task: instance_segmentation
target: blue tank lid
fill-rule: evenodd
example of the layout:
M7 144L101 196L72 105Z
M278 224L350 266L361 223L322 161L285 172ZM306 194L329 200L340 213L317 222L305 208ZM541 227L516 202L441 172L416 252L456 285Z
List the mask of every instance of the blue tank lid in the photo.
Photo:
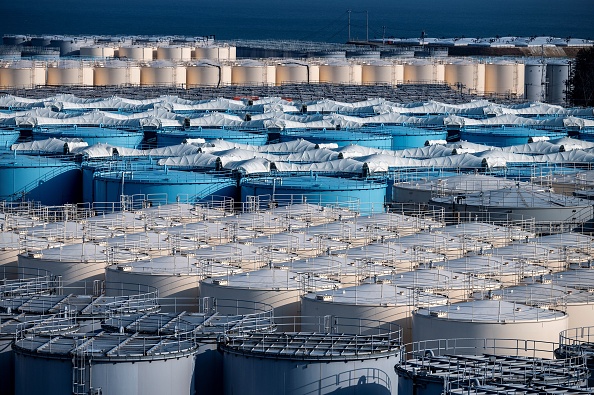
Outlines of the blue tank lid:
M9 168L20 167L24 168L35 167L59 167L70 166L77 167L77 164L66 160L56 159L50 157L23 155L15 155L14 152L5 152L0 154L0 167L5 168Z

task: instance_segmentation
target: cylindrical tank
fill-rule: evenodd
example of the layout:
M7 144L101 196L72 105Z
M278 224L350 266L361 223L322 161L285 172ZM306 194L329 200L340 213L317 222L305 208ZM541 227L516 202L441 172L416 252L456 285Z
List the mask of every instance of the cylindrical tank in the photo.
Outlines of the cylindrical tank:
M94 78L94 70L91 64L83 62L65 60L54 63L48 64L47 73L47 85L58 86L70 85L79 86L92 86Z
M503 61L501 62L494 62L485 64L485 93L500 95L524 96L524 85L525 69L523 63L514 63L507 61Z
M404 80L404 69L403 65L397 64L390 62L374 61L362 65L362 84L384 84L395 85Z
M241 190L242 202L248 202L251 195L255 197L265 195L275 202L300 202L304 200L312 204L333 205L354 209L362 214L369 214L383 211L383 203L385 199L386 191L385 184L370 181L328 177L314 175L316 176L270 177L264 178L246 179L242 181Z
M276 69L274 65L267 65L263 63L255 61L244 61L232 66L232 84L239 85L274 85L276 78Z
M398 393L397 379L393 365L399 362L400 338L394 331L369 328L369 332L376 335L357 335L339 334L333 331L333 324L343 322L340 317L328 317L328 321L318 320L318 325L309 325L298 334L294 330L280 331L269 334L249 334L244 337L231 337L219 344L219 350L223 352L224 395L240 393L247 395L258 394L285 394L302 395L314 393L339 394L379 394L394 395ZM377 342L376 338L381 338L382 342Z
M439 339L457 339L462 333L467 338L526 339L555 343L558 339L559 333L567 328L568 318L567 314L560 311L508 302L501 300L493 300L489 299L458 303L432 308L422 308L412 313L413 331L413 341L419 341ZM462 349L460 353L465 353Z
M261 269L261 270L214 278L207 278L201 281L200 288L201 297L211 297L223 299L229 299L246 300L268 304L274 308L275 317L295 317L301 315L301 296L305 292L336 288L339 282L302 275L283 269Z
M165 147L180 144L187 140L199 138L209 142L221 139L231 143L249 144L255 146L262 146L266 144L268 135L261 131L256 131L237 129L221 128L193 128L185 130L161 130L157 132L157 145L160 147Z
M158 46L156 52L157 56L156 57L157 60L186 61L191 60L192 47L183 46Z
M280 142L286 142L298 139L303 139L312 143L319 144L329 144L336 143L338 147L342 147L354 144L360 146L384 150L388 150L392 148L392 137L384 130L372 128L367 129L337 130L297 130L281 132L280 137Z
M3 46L4 45L12 45L10 46L18 45L22 45L26 43L29 39L28 36L24 35L4 35L2 39Z
M94 86L109 86L132 85L140 85L140 67L134 63L119 61L110 61L95 66L94 73Z
M80 54L80 46L88 44L86 39L79 39L72 37L67 37L59 36L51 39L50 46L60 48L60 56L75 56Z
M302 312L304 316L329 316L333 315L365 320L377 320L394 323L403 328L403 340L406 344L412 340L412 331L411 312L418 307L441 306L448 304L447 297L406 288L400 288L388 281L379 281L375 283L363 284L351 287L305 294L302 299ZM336 327L337 333L348 333L348 328Z
M340 84L359 85L362 83L362 66L359 64L344 62L331 62L326 64L321 64L319 67L319 82L322 83Z
M404 64L403 78L405 82L412 83L439 83L445 81L445 69L444 64L424 61L418 61L416 62L410 62Z
M22 155L16 155L10 154L0 154L0 199L9 201L24 200L35 200L47 205L56 205L79 202L80 200L81 175L79 166L75 163L44 157L37 157Z
M141 66L140 71L140 84L143 86L183 86L186 82L186 70L185 66L176 64L166 61L155 61Z
M228 49L226 56L221 57L219 52L222 48L215 46L197 46L194 51L193 59L198 59L221 60L228 60ZM226 51L221 51L224 52Z
M17 141L20 135L20 131L13 129L0 129L0 150L8 150L11 146L11 145Z
M113 58L115 54L115 47L108 47L100 45L93 45L91 46L84 46L80 47L80 56L90 58Z
M193 394L195 374L195 353L198 345L187 333L179 336L141 336L137 337L127 334L111 334L103 333L98 336L33 337L21 339L15 343L15 394L51 393L60 394L68 393L151 394L176 393L174 394ZM33 381L29 375L32 371L38 372Z
M514 145L519 145L528 143L530 138L539 137L547 137L550 139L557 139L567 136L567 131L563 129L538 129L529 127L515 126L502 126L498 127L464 127L460 129L460 139L474 143L489 145L499 147L508 147Z
M546 66L540 62L530 62L525 64L525 91L524 96L526 100L533 101L544 102L545 100L546 72L545 74Z
M445 81L456 89L473 93L482 94L485 90L485 63L466 61L456 61L458 62L446 63L444 67L444 75Z
M285 61L285 62L277 64L276 69L276 85L281 85L285 83L310 83L310 66L306 63L299 62L295 61Z
M89 146L102 143L118 147L133 148L137 148L140 144L144 136L143 131L136 131L105 127L74 127L72 128L54 128L50 129L40 128L34 128L32 132L34 140L44 140L50 138L77 138L87 142Z
M27 61L22 60L9 63L0 68L0 88L13 88L30 89L40 85L46 85L46 68L45 63L41 62Z
M183 201L194 202L201 201L214 195L236 198L237 184L233 178L200 173L165 170L141 171L121 171L96 173L94 180L94 196L97 202L120 202L120 195L133 195L137 194L166 196L167 203L174 203L179 199Z
M50 45L51 43L52 36L35 36L37 37L32 37L30 41L31 42L31 46L38 47L46 47Z
M125 59L141 61L149 61L153 60L153 48L144 46L136 45L130 46L123 46L119 47L118 54L119 59Z
M557 104L565 104L567 101L567 97L566 92L568 88L568 82L570 78L570 68L568 62L548 62L546 66L546 78L547 82L546 99L546 103Z
M231 76L232 66L209 62L196 62L198 63L191 64L186 67L186 83L187 87L198 86L221 86L230 85L232 81Z

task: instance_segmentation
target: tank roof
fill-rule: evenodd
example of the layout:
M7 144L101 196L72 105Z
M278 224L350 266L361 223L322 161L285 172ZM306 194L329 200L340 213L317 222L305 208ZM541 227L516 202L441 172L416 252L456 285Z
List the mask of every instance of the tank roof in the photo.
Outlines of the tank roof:
M186 275L191 275L200 277L223 276L242 272L241 268L218 262L214 259L210 260L201 259L190 253L191 254L179 254L156 257L149 260L143 260L115 265L109 266L105 270L118 271L123 271L127 273L141 275L156 276L161 275L165 276Z
M348 190L375 189L384 189L385 185L378 183L369 181L341 178L336 178L316 175L313 176L269 177L263 178L245 179L243 183L249 185L267 185L269 186L276 185L277 189L284 188L290 188L296 190L341 190L339 191Z
M472 291L480 290L497 289L501 287L500 283L496 281L474 277L461 273L457 273L437 268L432 269L424 269L395 274L388 276L379 276L378 279L383 280L389 280L397 286L402 287L423 290L429 292L441 293L441 292L453 289L460 289ZM369 279L367 282L373 281Z
M215 278L207 278L201 282L212 284L223 287L262 290L276 290L297 291L307 289L330 289L339 287L339 282L296 273L288 270L278 269L260 269L260 270Z

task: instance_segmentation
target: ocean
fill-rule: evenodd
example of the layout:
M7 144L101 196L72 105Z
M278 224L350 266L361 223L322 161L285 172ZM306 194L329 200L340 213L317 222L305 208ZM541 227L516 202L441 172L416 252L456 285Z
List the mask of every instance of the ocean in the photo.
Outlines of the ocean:
M214 35L218 39L261 39L345 42L348 37L348 10L350 10L351 39L392 37L419 37L423 30L428 37L464 37L531 36L542 35L560 37L594 38L594 0L426 0L422 1L380 0L357 1L353 0L301 0L297 1L245 0L97 0L16 1L2 0L0 4L0 34L121 35L178 35L193 36Z

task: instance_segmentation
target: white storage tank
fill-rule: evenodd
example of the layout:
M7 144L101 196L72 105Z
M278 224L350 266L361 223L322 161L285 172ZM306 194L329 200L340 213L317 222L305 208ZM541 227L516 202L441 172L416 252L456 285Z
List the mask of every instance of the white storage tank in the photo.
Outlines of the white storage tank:
M244 336L228 337L218 345L223 354L224 395L240 394L246 395L277 394L307 395L316 393L323 394L375 394L396 395L398 391L397 377L393 366L399 362L401 338L396 325L390 326L386 323L386 329L369 327L367 330L375 335L352 335L335 333L332 328L334 323L340 324L342 318L330 317L326 326L322 320L316 325L309 325L299 332L282 329L274 333L264 334L251 333ZM356 324L361 325L361 321L351 320Z
M183 86L186 82L186 69L184 65L177 64L167 61L155 61L142 65L140 68L140 85L145 86Z
M523 96L524 94L525 68L523 63L519 63L507 61L500 61L496 62L490 62L485 64L485 93L490 94L502 95Z
M525 91L524 96L526 100L532 101L545 102L546 71L546 66L541 62L527 62L525 65Z
M351 63L344 61L338 61L334 62L330 62L319 65L319 82L322 83L358 85L362 84L362 66L359 64Z
M48 394L82 393L127 394L193 394L195 374L195 354L198 346L194 339L187 334L176 336L137 336L126 334L109 334L104 332L94 336L77 335L57 337L47 337L39 336L23 338L15 343L15 393L20 395L41 393ZM34 381L31 378L31 372L36 372Z
M404 82L411 83L440 83L445 81L445 68L444 64L431 61L412 61L404 64L403 78Z
M243 61L232 66L232 84L237 85L274 85L276 78L276 69L274 65L269 65L256 61Z
M80 56L90 58L113 58L115 55L115 47L108 47L100 45L93 45L91 46L82 46L80 49Z
M458 60L444 65L444 76L446 83L465 92L467 91L473 93L482 94L485 90L485 64L477 61Z
M232 69L230 65L208 62L195 62L197 63L189 64L186 68L186 83L187 87L198 86L221 86L230 85L232 80L231 77Z
M301 315L301 297L305 292L336 288L340 286L338 282L295 273L285 269L263 269L255 271L222 277L208 278L202 281L200 285L201 291L201 297L210 297L226 299L248 300L268 304L274 308L275 317L289 316L294 317Z
M129 46L123 46L119 47L118 52L118 58L125 59L141 61L149 61L153 60L153 48L145 46L137 45L133 45Z
M568 82L571 73L569 63L560 61L556 61L554 62L548 62L546 66L546 77L547 83L546 102L552 104L566 104L566 91L568 88Z
M388 281L378 281L374 283L367 283L351 287L305 294L302 299L302 312L304 316L338 316L366 320L377 320L394 323L402 327L404 343L412 342L412 328L411 315L413 310L418 307L441 306L448 304L448 298L441 295L419 291L408 288L401 288ZM349 328L335 327L337 333L348 333Z
M400 64L395 64L391 62L379 60L362 64L362 84L381 84L396 85L404 80L404 66Z
M306 63L297 61L287 60L276 65L276 85L281 85L287 83L311 83L310 74L310 66Z
M487 299L453 304L431 308L421 308L413 313L413 342L438 339L455 339L462 335L467 338L514 339L525 339L555 343L558 339L559 333L567 328L568 320L567 314L561 311L498 300Z
M44 62L40 62L20 60L2 65L0 65L0 88L8 89L13 88L29 89L46 84L46 67Z
M94 86L110 86L133 85L140 85L140 67L135 63L120 61L112 61L101 63L96 65L94 71Z
M187 61L191 60L192 47L183 46L158 46L156 52L156 58L154 59L160 60L183 61Z
M70 60L64 60L48 64L47 73L47 80L46 84L52 86L62 86L66 85L83 86L93 86L94 74L94 69L92 64L86 62Z

